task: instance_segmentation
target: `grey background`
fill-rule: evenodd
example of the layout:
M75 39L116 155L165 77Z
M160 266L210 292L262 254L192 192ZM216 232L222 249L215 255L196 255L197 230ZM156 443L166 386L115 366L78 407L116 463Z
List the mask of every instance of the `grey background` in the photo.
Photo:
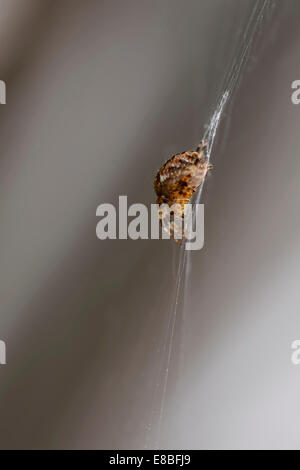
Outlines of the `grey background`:
M254 2L236 0L58 1L0 0L0 78L7 82L7 104L0 107L0 209L1 289L0 338L7 343L7 365L0 367L0 448L10 448L198 448L300 448L299 425L300 368L291 364L291 342L300 336L299 251L299 130L300 108L291 104L291 82L299 78L299 1L275 2L263 24L239 86L225 111L212 156L214 168L205 185L205 248L189 256L188 272L180 292L171 359L164 402L163 397L170 322L172 322L179 248L169 241L98 241L95 234L97 206L103 202L117 203L119 193L128 195L129 202L154 203L152 181L157 168L172 154L196 146L215 107L228 69Z

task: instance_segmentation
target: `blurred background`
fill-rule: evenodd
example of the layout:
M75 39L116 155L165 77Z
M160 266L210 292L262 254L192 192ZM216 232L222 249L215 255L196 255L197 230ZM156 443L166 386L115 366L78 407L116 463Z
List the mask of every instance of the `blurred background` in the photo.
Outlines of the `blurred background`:
M291 363L291 342L300 337L299 160L299 131L300 107L291 103L291 83L299 78L300 4L297 0L270 1L239 84L226 106L212 154L213 171L208 177L202 194L205 205L205 247L188 255L187 269L183 271L176 311L174 307L178 279L179 247L169 240L97 240L96 235L96 206L107 201L117 205L119 195L128 195L128 202L154 203L153 178L158 168L173 154L196 147L217 104L229 66L242 40L255 0L85 0L0 0L0 79L7 83L7 105L0 105L0 212L1 288L0 339L7 343L7 364L0 366L0 448L5 449L140 449L147 448L196 449L299 448L300 368ZM174 324L174 334L170 350L170 327Z

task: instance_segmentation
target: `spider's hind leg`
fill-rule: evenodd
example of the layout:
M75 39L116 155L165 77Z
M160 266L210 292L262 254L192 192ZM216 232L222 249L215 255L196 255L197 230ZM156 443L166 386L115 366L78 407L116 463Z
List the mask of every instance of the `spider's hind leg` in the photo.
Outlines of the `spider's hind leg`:
M198 153L207 148L208 144L208 140L202 140L204 141L200 141L199 145L198 145L196 150Z

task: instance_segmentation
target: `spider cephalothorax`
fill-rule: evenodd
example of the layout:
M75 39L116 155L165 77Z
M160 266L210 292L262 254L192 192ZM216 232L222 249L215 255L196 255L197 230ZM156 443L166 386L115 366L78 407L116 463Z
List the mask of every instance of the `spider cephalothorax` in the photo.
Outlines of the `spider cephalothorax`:
M206 141L200 143L195 151L188 151L175 155L166 162L158 171L154 181L154 189L157 195L157 204L161 205L166 204L170 207L176 205L174 213L176 217L184 217L185 205L189 203L192 196L197 190L203 181L207 173L212 166L208 161L205 151L208 144ZM176 231L176 226L171 221L169 232L173 238ZM159 217L163 223L165 215L165 210L159 210Z

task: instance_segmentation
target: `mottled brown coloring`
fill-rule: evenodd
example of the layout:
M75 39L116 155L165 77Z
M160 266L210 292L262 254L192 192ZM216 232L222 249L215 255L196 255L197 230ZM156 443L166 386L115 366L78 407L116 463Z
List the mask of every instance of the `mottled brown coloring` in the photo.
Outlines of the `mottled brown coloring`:
M184 213L184 205L189 203L192 196L197 190L204 180L205 176L212 166L208 163L205 151L208 142L201 142L195 151L188 151L175 155L166 162L158 171L154 181L154 189L157 195L157 205L166 204L170 207L176 203L178 208L175 215L183 217ZM174 238L175 229L171 222L171 227L169 231L170 235ZM162 222L164 218L164 211L160 211L159 215Z

